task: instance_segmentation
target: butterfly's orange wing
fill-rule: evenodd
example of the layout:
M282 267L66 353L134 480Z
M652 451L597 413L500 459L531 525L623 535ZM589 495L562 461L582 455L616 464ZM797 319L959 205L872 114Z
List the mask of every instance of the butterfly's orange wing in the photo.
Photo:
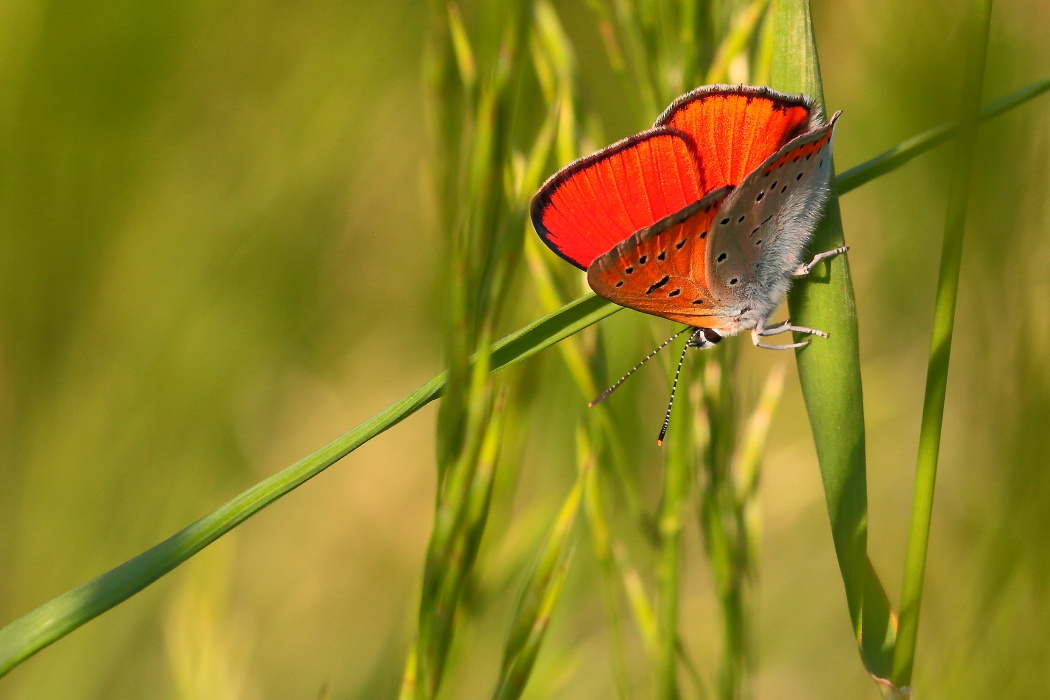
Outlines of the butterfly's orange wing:
M709 235L721 204L732 188L726 187L710 193L700 200L636 233L593 261L587 271L588 284L599 295L619 305L693 326L718 329L724 324L726 308L721 300L712 295L706 276Z
M811 100L801 95L789 95L758 87L713 85L699 88L677 99L659 118L656 126L669 126L688 135L694 142L701 168L702 187L705 193L726 185L736 186L751 172L769 157L794 138L816 126L817 116Z
M691 141L681 133L667 127L659 127L633 136L570 164L550 178L532 200L531 214L534 225L541 238L555 253L581 269L586 269L592 261L635 233L701 198L700 168Z

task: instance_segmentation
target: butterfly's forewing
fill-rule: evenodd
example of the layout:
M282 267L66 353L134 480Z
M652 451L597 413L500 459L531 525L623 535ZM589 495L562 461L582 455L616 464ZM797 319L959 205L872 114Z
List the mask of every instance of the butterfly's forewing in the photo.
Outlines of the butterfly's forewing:
M670 128L660 127L635 135L566 166L547 181L532 201L531 214L534 225L541 238L555 253L581 269L586 269L593 260L636 232L702 198L699 167L694 150L689 138Z
M713 223L706 274L713 293L737 306L749 301L776 305L787 288L787 277L798 265L807 243L820 218L827 193L831 170L831 151L836 113L829 123L794 139L763 162L727 197Z
M701 167L702 186L705 192L727 185L737 185L760 164L794 138L815 127L815 112L811 100L801 95L790 95L759 87L714 85L699 88L677 99L659 118L656 125L672 127L687 134L695 144Z
M719 208L731 189L727 187L708 194L702 199L636 233L593 261L587 271L588 283L597 294L619 305L690 325L717 328L724 308L721 302L709 289L706 278L708 242Z

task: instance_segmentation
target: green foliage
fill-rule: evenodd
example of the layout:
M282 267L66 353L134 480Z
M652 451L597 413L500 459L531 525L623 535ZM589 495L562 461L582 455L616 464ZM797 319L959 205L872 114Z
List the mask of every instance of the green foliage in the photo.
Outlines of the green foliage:
M853 696L870 684L837 634L846 619L809 492L808 428L784 367L731 343L688 359L667 445L652 445L674 362L636 379L594 410L582 406L667 329L584 293L579 275L543 250L525 217L529 197L552 170L613 138L647 126L668 100L701 82L767 82L848 106L835 148L841 162L926 130L835 178L838 196L872 183L841 209L835 196L813 247L830 247L847 235L852 251L791 293L791 318L832 332L796 356L851 622L863 663L888 694L907 684L947 696L1040 689L1050 657L1010 673L1018 648L1039 654L1041 636L1024 637L1024 620L1050 618L1044 586L1050 570L1025 537L1047 525L1032 437L1048 404L1044 384L999 380L1045 376L1041 299L1043 238L975 237L984 266L960 267L963 213L993 229L1031 230L1046 163L997 162L1015 132L1031 152L1045 153L1045 132L1022 120L1050 79L991 62L998 52L1038 67L1029 24L992 23L988 95L1029 84L980 110L997 136L984 154L975 135L981 82L969 69L962 117L933 107L959 89L905 44L858 75L878 43L839 39L851 11L818 4L819 63L807 1L590 0L585 5L515 2L350 7L269 8L247 24L238 11L159 5L149 11L46 9L8 13L0 65L5 94L0 234L0 608L10 622L0 633L0 692L24 696L257 696L390 697L463 697L676 697ZM916 383L910 367L926 326L922 225L926 204L900 203L911 190L940 205L930 159L876 182L959 132L959 150L993 175L967 197L968 161L954 164L933 346L950 348L956 291L995 300L979 338L956 339L956 371L990 380L965 386L1004 413L983 447L947 413L945 447L939 448L948 357L932 354L899 644L892 609L874 568L895 581L903 507L896 432L917 412L884 387ZM927 554L934 465L960 462L981 467L947 487L969 498L987 541L974 545L971 531L944 533L941 548L978 554L965 574ZM275 465L359 421L363 406L423 383L403 399L120 566L42 604L51 595L127 557ZM418 419L397 444L376 438L439 398L432 460ZM336 469L244 528L246 520L367 443L353 470ZM927 577L938 598L916 658L917 606ZM1018 344L986 358L990 330L1025 326ZM900 34L899 16L864 18L886 38ZM27 664L24 660L114 607L110 613ZM869 384L867 424L861 407L860 370ZM900 185L920 167L923 180L910 189ZM896 101L928 111L901 115ZM410 185L424 169L424 197Z

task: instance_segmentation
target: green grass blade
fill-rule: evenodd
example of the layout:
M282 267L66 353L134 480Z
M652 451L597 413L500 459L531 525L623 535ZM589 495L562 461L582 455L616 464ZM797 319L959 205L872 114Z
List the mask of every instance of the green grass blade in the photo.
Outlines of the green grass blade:
M877 677L886 677L890 671L892 640L875 633L876 628L888 636L893 627L889 621L876 619L877 611L889 607L865 602L869 590L881 590L867 560L867 507L865 451L865 437L856 312L847 256L837 256L824 270L795 285L788 299L792 321L829 332L829 339L801 348L797 353L799 374L816 447L838 562L843 580L851 622L867 669ZM823 108L823 92L808 0L775 0L773 12L775 44L772 74L774 87L786 91L810 94ZM833 188L824 217L809 248L815 252L843 245L843 231L836 193Z
M396 425L441 395L447 378L443 373L394 404L308 456L252 487L217 509L152 548L115 568L53 599L7 625L0 632L0 677L37 652L102 613L127 599L182 563L248 518L318 474L375 436ZM510 366L616 312L619 308L592 294L569 304L498 342L493 349L491 361L493 370Z
M835 181L840 195L852 190L880 176L898 168L911 160L945 142L955 135L960 126L957 120L940 125L907 140L871 159L840 174ZM983 121L1000 115L1050 90L1050 76L1032 83L983 107L980 111L979 119Z
M327 445L275 475L259 483L164 541L117 567L38 607L0 630L0 677L27 658L105 611L131 597L260 510L291 491L375 436L403 420L440 395L445 378L441 375Z
M902 590L899 634L894 657L892 681L900 689L911 685L925 570L953 331L960 272L967 206L980 117L979 113L990 26L992 0L976 0L970 4L971 39L965 68L959 126L949 186L947 211L921 425L912 514Z

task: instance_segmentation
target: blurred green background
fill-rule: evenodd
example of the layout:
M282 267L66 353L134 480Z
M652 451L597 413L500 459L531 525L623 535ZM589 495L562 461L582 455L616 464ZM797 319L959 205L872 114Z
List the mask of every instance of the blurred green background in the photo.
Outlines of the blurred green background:
M8 0L0 12L0 625L132 556L411 391L442 370L442 236L436 228L421 70L429 7L422 2L206 3L60 3ZM433 406L365 446L138 596L60 641L0 680L0 698L315 698L325 686L338 699L395 695L413 628L434 492ZM1050 676L1050 547L1050 478L1045 437L1050 415L1050 110L1045 96L983 126L970 213L916 676L930 697L1040 697ZM871 556L893 601L899 592L945 201L948 149L943 148L842 198L859 314L868 424ZM791 357L742 347L737 389L751 403L774 364L788 369L786 392L774 420L763 473L757 697L875 697L853 646L813 450ZM840 172L955 114L960 87L965 17L956 2L814 1L814 13L828 107L844 111L835 147ZM586 403L550 350L524 368L541 379L516 419L525 435L520 477L498 484L483 566L460 631L443 698L482 697L491 689L523 565L574 477L573 428ZM593 556L583 540L529 690L530 697L607 698L613 692ZM1050 74L1050 6L1043 0L1019 0L994 7L985 102ZM586 3L556 3L581 64L583 97L610 141L635 130ZM633 432L631 456L644 492L656 494L662 457L651 441L666 399L666 378L655 369L635 379L611 400ZM719 622L695 526L687 531L681 628L700 669L715 665ZM627 311L611 319L610 373L625 370L667 325ZM505 318L508 331L541 315L537 301L526 290ZM648 579L654 561L639 544L635 559ZM640 661L631 678L646 697L647 669ZM628 626L628 648L641 644Z

